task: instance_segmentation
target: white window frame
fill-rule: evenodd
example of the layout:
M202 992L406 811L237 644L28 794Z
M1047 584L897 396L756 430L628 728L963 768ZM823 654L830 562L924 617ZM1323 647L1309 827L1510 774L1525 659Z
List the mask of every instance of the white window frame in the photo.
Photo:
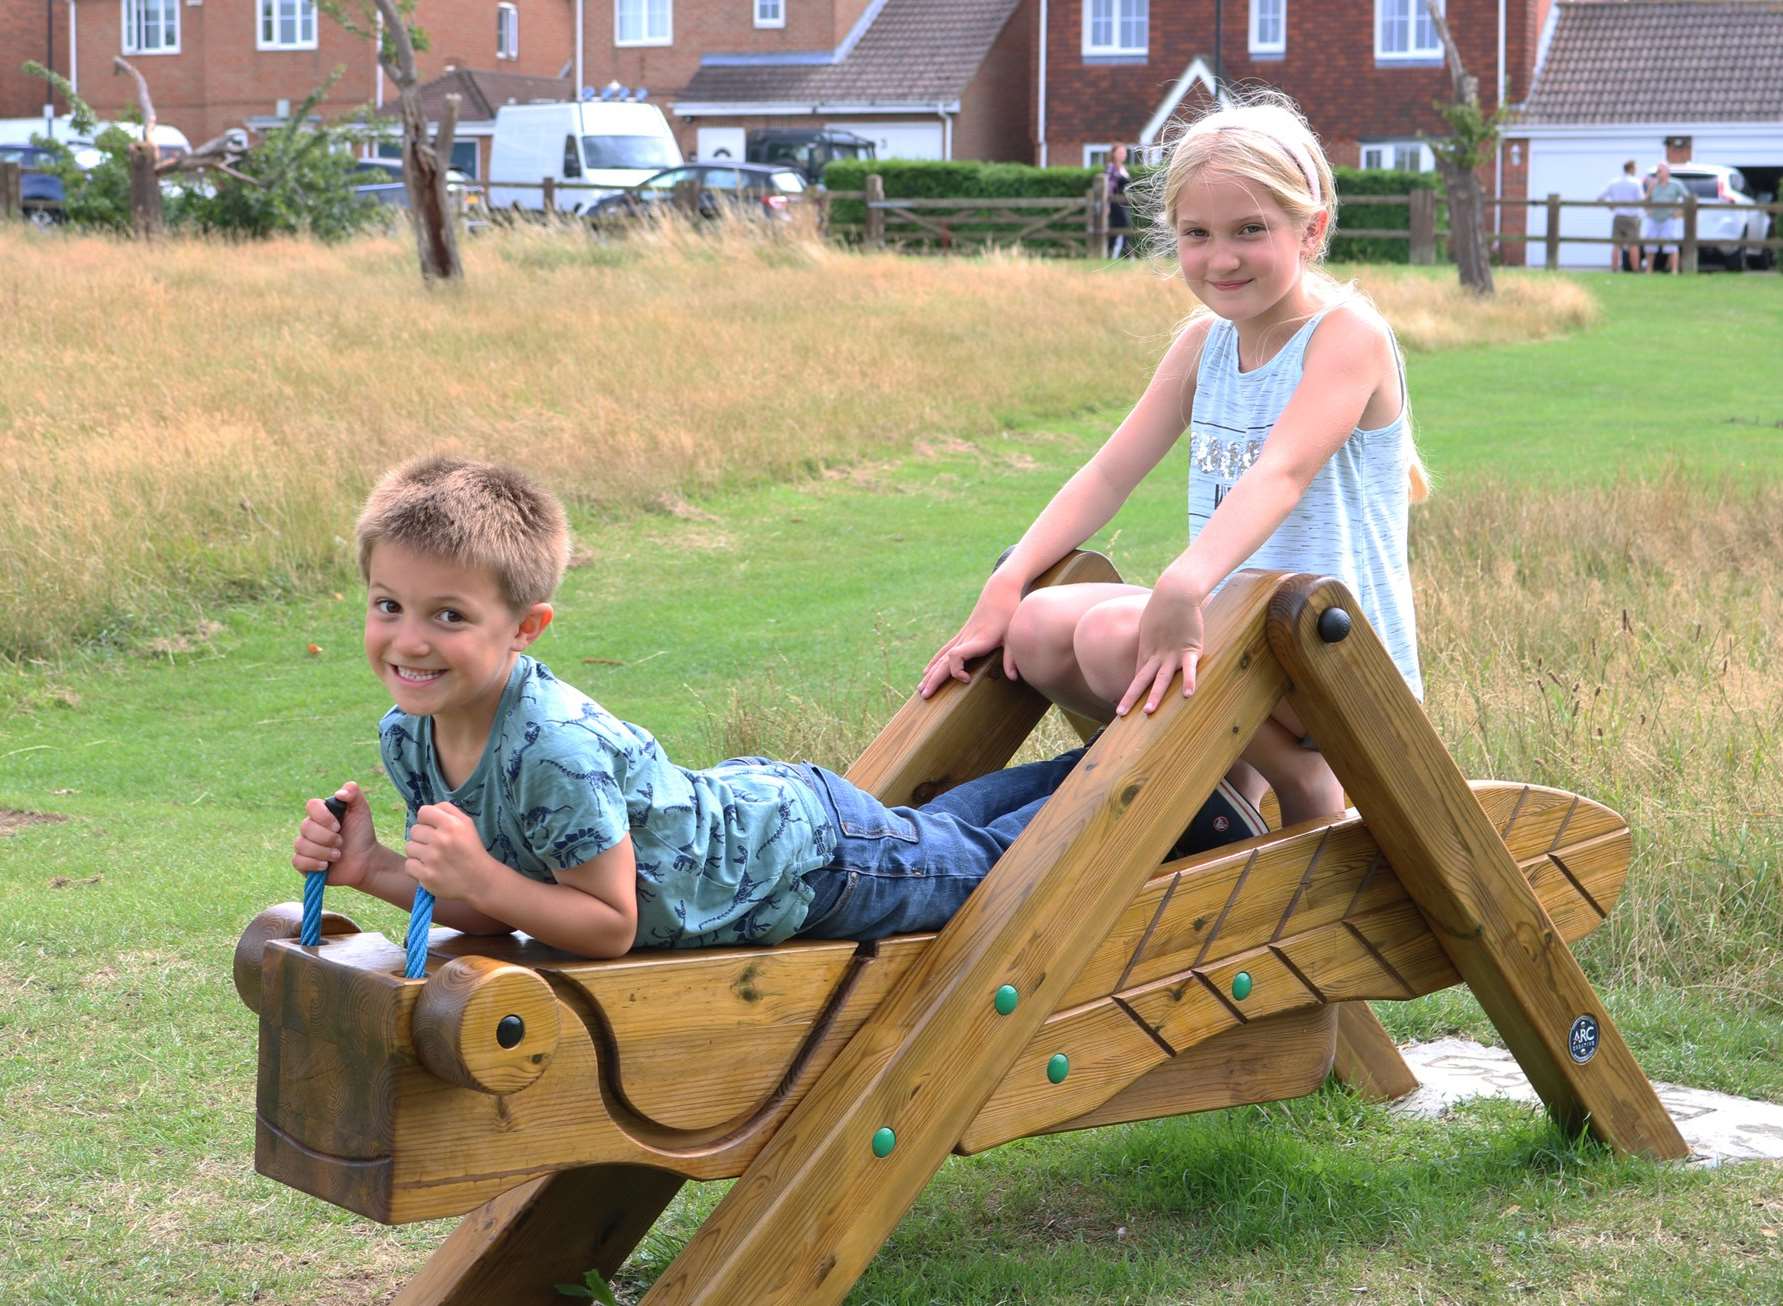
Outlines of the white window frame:
M1435 170L1434 156L1427 142L1411 138L1397 138L1361 142L1359 149L1360 166L1366 170L1388 170L1396 167L1396 162L1368 163L1369 151L1380 151L1387 152L1396 159L1398 152L1405 149L1415 149L1418 153L1418 165L1414 170L1420 172L1430 172Z
M673 44L673 0L660 0L663 21L663 30L659 35L650 32L650 18L652 9L658 4L659 0L615 0L614 17L615 45L622 48L637 47L665 47ZM645 35L627 40L623 35L622 13L628 6L635 7L641 18L641 29Z
M120 0L122 45L123 53L135 55L178 55L181 51L180 22L180 0ZM141 46L136 39L139 22L133 20L150 4L170 18L170 24L164 23L162 29L164 38L171 25L171 42L149 47Z
M513 3L499 3L497 7L498 24L496 54L497 60L514 60L518 58L519 35L519 13L517 5Z
M786 8L787 0L753 0L754 26L759 29L780 29L786 26Z
M1086 57L1147 55L1149 42L1149 0L1083 0L1082 52ZM1094 41L1095 11L1099 3L1106 3L1109 9L1110 40L1099 44ZM1143 27L1144 37L1138 44L1125 43L1122 33L1135 20Z
M1250 0L1249 13L1249 52L1253 54L1280 55L1286 52L1286 25L1288 0ZM1260 36L1261 20L1266 6L1274 9L1279 28L1277 36L1272 40L1266 40Z
M1106 167L1108 160L1113 148L1113 143L1085 143L1083 147L1083 166L1087 168L1098 167Z
M318 49L316 0L257 0L256 25L256 49L265 51ZM277 38L282 9L295 5L297 40L285 43ZM272 20L274 35L270 41L266 36L268 17ZM308 35L304 36L306 16Z
M1417 45L1420 13L1428 14L1430 0L1374 0L1374 52L1377 62L1443 60L1444 52L1440 37L1436 32L1434 22L1430 23L1431 45ZM1402 5L1406 6L1408 27L1406 48L1402 50L1390 50L1385 47L1384 41L1387 19L1385 11L1388 5L1398 8Z

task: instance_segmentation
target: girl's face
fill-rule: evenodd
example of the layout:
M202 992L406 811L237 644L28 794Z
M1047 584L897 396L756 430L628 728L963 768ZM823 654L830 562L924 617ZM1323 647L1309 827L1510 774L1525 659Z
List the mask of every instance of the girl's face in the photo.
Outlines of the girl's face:
M1323 214L1315 215L1310 225L1298 225L1260 185L1219 173L1209 173L1195 179L1180 193L1174 214L1179 263L1188 286L1201 302L1220 316L1235 321L1265 318L1298 290L1304 268L1324 223ZM1299 312L1298 301L1285 305L1286 312Z

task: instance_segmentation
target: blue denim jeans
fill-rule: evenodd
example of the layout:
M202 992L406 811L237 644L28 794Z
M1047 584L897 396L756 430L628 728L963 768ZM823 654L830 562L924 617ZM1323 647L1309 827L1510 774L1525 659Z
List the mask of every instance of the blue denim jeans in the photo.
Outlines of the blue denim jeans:
M832 772L814 766L800 765L836 828L838 845L831 861L804 877L816 893L798 937L872 941L895 934L940 930L1072 770L1085 750L1078 748L1046 761L1001 770L957 786L920 807L889 807Z

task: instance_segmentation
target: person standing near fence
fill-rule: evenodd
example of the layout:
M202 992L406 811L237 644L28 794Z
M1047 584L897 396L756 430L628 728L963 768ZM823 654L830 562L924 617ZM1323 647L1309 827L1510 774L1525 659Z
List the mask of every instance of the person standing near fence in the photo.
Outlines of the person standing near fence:
M1106 169L1108 202L1109 255L1112 259L1125 255L1128 244L1128 234L1131 228L1131 209L1124 195L1131 179L1126 165L1127 147L1123 144L1117 144L1112 147Z
M1647 211L1645 236L1648 242L1656 242L1649 254L1648 273L1656 270L1659 257L1670 242L1669 272L1678 274L1681 267L1681 243L1683 235L1682 207L1651 208ZM1690 197L1687 188L1672 178L1669 163L1659 162L1653 185L1647 196L1648 205L1679 206Z
M1597 197L1600 202L1614 202L1618 206L1612 210L1611 249L1611 270L1638 272L1644 270L1644 255L1640 241L1643 210L1641 206L1646 194L1637 175L1637 163L1630 158L1623 166L1622 174L1612 180Z

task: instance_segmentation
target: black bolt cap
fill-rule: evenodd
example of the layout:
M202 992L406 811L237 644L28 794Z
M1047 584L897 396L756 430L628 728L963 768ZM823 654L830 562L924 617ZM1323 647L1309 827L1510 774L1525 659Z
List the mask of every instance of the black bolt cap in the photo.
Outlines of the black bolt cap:
M521 1041L525 1033L524 1020L518 1014L508 1014L498 1024L496 1035L498 1043L503 1049L511 1049Z
M1352 627L1352 618L1343 608L1333 606L1326 609L1319 616L1317 622L1318 634L1325 643L1336 643L1346 638Z

